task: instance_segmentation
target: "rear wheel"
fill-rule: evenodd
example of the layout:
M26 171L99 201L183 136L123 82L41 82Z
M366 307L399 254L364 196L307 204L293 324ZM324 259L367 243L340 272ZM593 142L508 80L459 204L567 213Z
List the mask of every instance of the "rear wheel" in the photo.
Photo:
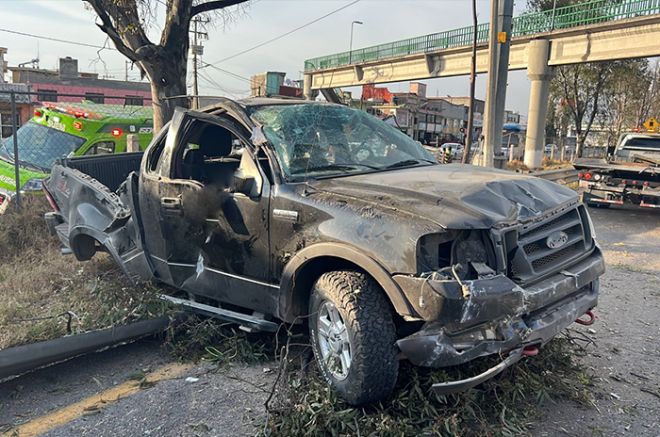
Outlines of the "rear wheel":
M314 285L310 301L309 320L310 338L317 363L323 376L330 385L344 400L353 405L359 405L384 399L391 393L398 375L398 365L395 327L389 305L380 287L366 274L354 271L336 271L322 274Z

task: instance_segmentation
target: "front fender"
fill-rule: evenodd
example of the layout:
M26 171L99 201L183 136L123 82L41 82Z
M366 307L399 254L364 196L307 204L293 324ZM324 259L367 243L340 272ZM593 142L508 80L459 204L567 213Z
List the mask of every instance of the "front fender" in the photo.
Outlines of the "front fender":
M296 299L300 297L296 290L296 285L300 280L300 275L304 274L306 266L314 260L327 257L350 262L366 272L378 283L385 292L397 313L403 317L414 318L418 317L399 286L381 264L377 261L353 247L345 244L333 242L326 242L312 245L303 249L294 255L285 266L282 275L280 285L279 317L284 320L290 320L295 317Z

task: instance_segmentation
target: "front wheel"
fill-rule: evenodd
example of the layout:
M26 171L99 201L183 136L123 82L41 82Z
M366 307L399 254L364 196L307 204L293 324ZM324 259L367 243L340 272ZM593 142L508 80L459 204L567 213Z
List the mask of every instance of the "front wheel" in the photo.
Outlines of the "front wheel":
M365 274L354 271L333 271L320 276L314 285L309 305L309 321L310 337L315 357L323 376L333 389L349 404L360 405L384 399L391 393L398 375L398 364L396 342L396 332L390 308L383 292L375 281Z

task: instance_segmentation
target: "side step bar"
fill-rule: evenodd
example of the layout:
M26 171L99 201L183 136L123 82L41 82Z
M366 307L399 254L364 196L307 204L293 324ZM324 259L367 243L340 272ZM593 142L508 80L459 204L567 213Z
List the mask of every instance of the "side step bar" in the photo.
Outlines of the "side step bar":
M278 330L279 325L275 322L269 321L257 316L245 314L224 309L186 299L182 299L162 294L158 298L172 303L176 305L180 305L194 312L199 313L241 325L241 327L249 328L251 330L274 332Z

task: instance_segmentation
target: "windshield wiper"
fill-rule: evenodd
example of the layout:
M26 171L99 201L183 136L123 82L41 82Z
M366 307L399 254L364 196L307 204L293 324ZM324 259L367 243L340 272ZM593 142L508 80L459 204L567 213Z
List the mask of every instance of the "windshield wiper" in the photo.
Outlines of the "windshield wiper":
M36 164L21 160L19 160L19 165L26 168L30 168L36 170L40 172L47 173L50 171L46 168Z
M388 169L409 166L419 164L424 162L429 163L433 163L432 161L424 159L406 159L408 160L403 160L389 165L383 168Z
M356 164L331 164L320 166L316 166L305 168L305 172L315 171L332 170L354 170L361 167L372 169L378 169L378 167L362 164L354 163Z

